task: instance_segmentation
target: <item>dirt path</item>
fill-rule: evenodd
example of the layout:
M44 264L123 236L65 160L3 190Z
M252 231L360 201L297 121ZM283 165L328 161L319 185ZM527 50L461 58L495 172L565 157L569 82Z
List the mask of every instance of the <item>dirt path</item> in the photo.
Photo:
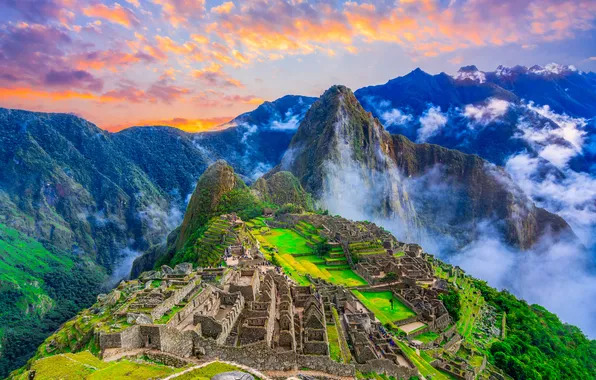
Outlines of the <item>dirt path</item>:
M352 380L355 378L351 376L342 376L334 375L323 372L318 371L302 370L295 370L291 371L265 371L269 376L274 377L281 378L296 377L301 374L316 377L320 377L339 380Z
M264 380L271 380L269 376L250 367L244 366L244 365L233 362L218 360L212 360L214 361L205 362L195 366L189 368L183 371L169 376L162 379L163 380L171 380L193 371L209 365L213 363L222 363L234 366L239 368L255 376Z

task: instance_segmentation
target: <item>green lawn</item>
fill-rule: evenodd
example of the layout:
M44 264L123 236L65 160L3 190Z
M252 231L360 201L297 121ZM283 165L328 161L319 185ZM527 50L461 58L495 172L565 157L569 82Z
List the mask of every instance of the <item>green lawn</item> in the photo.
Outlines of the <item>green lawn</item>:
M414 312L396 298L395 299L390 291L377 292L367 291L361 291L353 290L354 295L370 310L375 314L375 315L383 324L403 320L415 316ZM390 301L393 297L393 310Z
M434 380L450 380L451 376L440 371L431 366L429 362L416 353L417 352L402 341L396 340L397 344L418 369L422 375L427 378L431 378Z
M313 250L306 243L306 239L291 229L273 229L269 232L258 236L258 238L268 244L277 248L278 252L276 256L285 272L300 284L305 285L309 283L305 275L308 274L314 277L320 278L335 284L350 287L367 285L366 281L348 267L326 266L325 259L312 254L304 256L296 256L296 254L313 253Z
M341 285L348 287L367 285L366 281L348 267L345 269L335 269L338 267L325 265L325 260L314 255L295 257L288 254L284 255L281 255L285 262L295 271L302 275L310 274L313 277L321 278L334 284Z
M430 331L428 331L419 335L412 339L414 339L420 341L424 343L428 343L433 341L440 336L438 335L440 334Z
M335 325L327 324L327 331L329 350L331 359L332 359L338 362L342 362L342 354L339 342L339 337L337 329Z
M269 244L277 247L280 254L291 254L312 253L313 249L306 244L306 240L296 232L290 229L275 228L262 235L263 239L266 240Z
M84 351L76 354L64 354L52 356L35 361L32 366L31 370L35 371L35 379L43 380L58 379L70 380L87 379L139 379L162 378L181 370L162 365L145 362L133 362L126 360L110 363L104 362L99 359L88 352ZM28 376L28 372L26 372L18 378L24 380Z

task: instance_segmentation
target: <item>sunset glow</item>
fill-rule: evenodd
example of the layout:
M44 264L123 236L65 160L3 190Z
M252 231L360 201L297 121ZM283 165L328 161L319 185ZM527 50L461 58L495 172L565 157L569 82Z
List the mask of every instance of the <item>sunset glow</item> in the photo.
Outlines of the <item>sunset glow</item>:
M594 70L596 2L581 0L566 1L548 0L497 1L491 0L448 1L444 0L350 1L257 0L239 1L185 0L151 0L85 1L64 0L30 1L0 0L0 106L50 112L74 112L110 131L141 124L165 124L191 131L211 129L243 112L253 109L264 100L273 100L288 93L316 96L332 84L341 83L353 88L387 81L419 66L429 72L456 71L461 64L474 64L484 70L493 70L497 65L562 63L573 65L581 70Z

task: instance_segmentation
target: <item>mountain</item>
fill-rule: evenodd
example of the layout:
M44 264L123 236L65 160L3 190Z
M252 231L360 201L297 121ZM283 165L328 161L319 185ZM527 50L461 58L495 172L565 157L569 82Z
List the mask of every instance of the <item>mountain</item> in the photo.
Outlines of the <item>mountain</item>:
M369 216L392 219L408 237L413 238L415 232L416 216L399 177L393 176L395 163L389 158L393 155L391 137L374 117L363 109L350 90L343 86L332 86L310 108L301 124L280 164L275 170L287 170L299 178L304 188L318 200L323 200L324 205L333 213L340 213L346 217Z
M296 133L282 162L274 171L287 170L293 173L320 204L332 213L373 220L398 233L398 236L421 241L425 236L443 236L454 241L457 248L476 240L484 221L494 221L503 239L509 244L524 249L530 248L546 231L573 235L567 223L561 218L535 206L503 170L476 156L428 144L414 144L404 136L390 135L372 115L364 110L352 92L344 86L332 86L312 105Z
M495 84L515 94L519 97L540 105L548 105L553 111L575 117L591 118L596 116L596 81L591 73L585 73L578 70L573 66L561 65L553 63L543 67L536 65L529 68L523 66L505 67L500 64L495 71L483 73L487 82Z
M418 142L428 142L478 155L498 165L503 165L510 156L524 152L548 159L548 149L579 150L576 154L584 164L582 170L586 171L595 162L593 152L585 155L580 154L582 143L589 145L594 141L594 133L587 120L596 117L596 85L592 76L569 67L552 64L544 68L536 66L529 69L519 66L512 68L499 67L493 72L483 72L472 66L464 66L453 77L444 73L431 75L417 69L402 77L395 78L382 85L364 87L356 91L355 95L365 108L381 120L390 132L402 134ZM584 141L578 141L577 135L582 136Z
M174 199L183 211L189 195L194 191L196 181L208 166L212 159L211 155L197 147L194 142L195 134L187 133L176 128L155 126L153 127L135 127L126 129L111 135L115 144L123 155L138 166L148 177L155 184Z
M219 131L199 133L194 136L193 141L198 148L210 154L213 159L225 159L247 182L252 182L268 171L280 161L304 115L316 98L302 96L288 95L271 102L265 102L253 111L245 113L222 126L227 129Z
M273 174L267 178L263 177L259 178L252 186L253 191L261 201L273 204L282 207L289 204L297 206L306 211L314 210L314 204L311 195L305 191L300 182L292 173L285 171L281 171Z
M62 114L47 114L13 110L0 109L0 186L2 193L3 222L57 248L92 257L98 263L110 269L119 261L122 249L143 249L160 238L167 229L167 221L157 218L169 210L168 197L163 189L153 183L146 173L120 152L111 135L77 116Z
M17 230L0 223L0 376L5 377L9 371L25 363L43 340L59 328L62 323L93 303L95 299L95 294L102 290L103 271L89 259L50 246L46 246Z
M367 110L380 119L391 133L401 133L413 141L433 143L472 154L476 154L498 165L504 165L507 158L514 154L526 151L537 157L543 143L525 137L533 130L553 130L558 128L556 123L527 107L517 95L493 83L487 81L485 73L478 71L474 65L461 68L455 77L443 73L431 75L417 69L404 76L393 79L383 85L365 87L356 91L355 95ZM562 139L556 140L552 142L568 147L569 143ZM521 119L525 124L519 125ZM527 126L527 134L523 128Z
M200 256L201 242L209 222L214 217L222 214L237 213L245 219L261 216L266 205L244 182L235 172L232 167L222 160L218 160L213 164L202 174L190 199L181 225L169 234L166 242L153 247L135 260L130 274L135 278L142 272L167 263L172 265L181 263L185 261L196 261Z
M535 206L502 168L489 163L479 157L431 144L415 144L402 135L392 135L396 162L401 174L407 178L408 189L422 223L434 236L446 236L454 239L460 247L480 237L484 222L492 220L506 244L528 250L544 236L575 239L570 227L564 219L541 208Z

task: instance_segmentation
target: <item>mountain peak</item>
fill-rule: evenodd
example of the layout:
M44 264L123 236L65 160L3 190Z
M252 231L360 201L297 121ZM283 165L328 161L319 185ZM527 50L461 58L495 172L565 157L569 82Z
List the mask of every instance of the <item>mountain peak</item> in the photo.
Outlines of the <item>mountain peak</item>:
M475 82L482 83L486 82L486 77L485 73L481 71L474 65L467 65L469 66L464 66L459 69L456 75L453 76L454 79L460 81L471 81Z
M477 67L474 65L466 65L468 66L463 66L457 71L460 72L474 72L479 71Z
M429 77L433 75L427 73L424 71L419 67L416 68L409 73L404 76L405 77L419 78L422 77Z
M187 207L184 219L180 229L180 233L176 245L177 250L182 248L192 235L200 226L204 225L216 210L223 196L238 186L246 187L242 180L236 175L233 168L224 160L218 160L207 168L207 170L201 175Z

